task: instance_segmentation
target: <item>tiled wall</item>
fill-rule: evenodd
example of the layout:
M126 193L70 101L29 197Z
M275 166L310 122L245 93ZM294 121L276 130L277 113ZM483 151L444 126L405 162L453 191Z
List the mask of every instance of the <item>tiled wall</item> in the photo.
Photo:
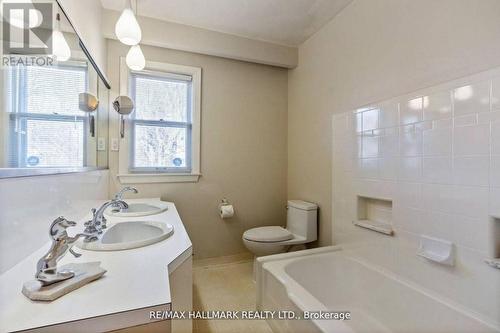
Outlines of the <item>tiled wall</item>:
M483 263L485 258L499 256L500 230L500 219L500 69L490 71L437 86L335 116L333 120L333 211L334 217L333 234L335 243L343 245L355 255L391 270L448 300L475 313L486 322L500 327L500 271ZM395 233L392 237L354 226L352 222L357 219L357 196L391 200L393 205L392 222ZM456 264L452 267L436 264L416 255L420 235L426 235L450 241L456 245Z
M59 175L4 179L0 179L0 274L4 272L50 241L48 231L51 222L60 215L77 222L88 214L91 208L95 207L101 201L108 197L108 170Z

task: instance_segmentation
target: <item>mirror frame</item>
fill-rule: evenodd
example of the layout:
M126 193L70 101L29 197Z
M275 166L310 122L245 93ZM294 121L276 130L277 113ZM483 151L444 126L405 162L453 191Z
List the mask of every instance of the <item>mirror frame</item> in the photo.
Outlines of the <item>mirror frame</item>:
M55 168L0 168L0 180L12 178L16 178L62 174L80 173L85 172L109 169L106 167L96 167L77 167ZM61 11L65 16L78 39L79 45L89 62L95 70L104 85L107 89L111 89L110 82L105 73L97 64L89 50L83 42L70 17L68 16L59 0L55 0L55 2Z

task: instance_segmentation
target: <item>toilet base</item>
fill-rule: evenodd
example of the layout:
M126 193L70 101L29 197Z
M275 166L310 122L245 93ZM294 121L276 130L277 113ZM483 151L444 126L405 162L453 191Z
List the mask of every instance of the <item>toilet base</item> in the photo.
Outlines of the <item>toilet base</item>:
M255 242L244 239L243 240L245 247L257 257L271 255L286 252L290 246L288 245L259 242Z

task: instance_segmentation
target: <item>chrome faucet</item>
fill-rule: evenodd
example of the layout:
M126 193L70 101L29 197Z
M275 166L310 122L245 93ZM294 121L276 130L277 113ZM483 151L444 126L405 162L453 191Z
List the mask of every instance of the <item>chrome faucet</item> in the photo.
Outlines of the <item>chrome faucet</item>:
M136 194L138 193L138 191L137 189L133 187L129 187L127 186L122 189L115 195L114 199L117 200L122 200L125 192L132 192Z
M92 219L84 223L85 227L84 233L87 234L83 242L92 242L98 240L99 236L103 233L102 229L106 229L106 224L107 220L104 216L104 212L109 206L116 207L121 209L125 209L129 206L123 201L118 199L114 199L105 203L98 209L92 208Z
M123 201L123 196L125 192L132 192L137 195L138 191L136 188L127 186L122 189L115 195L114 200L118 200ZM125 207L121 208L117 205L113 205L112 207L116 209L128 209L128 205L129 204L125 203Z

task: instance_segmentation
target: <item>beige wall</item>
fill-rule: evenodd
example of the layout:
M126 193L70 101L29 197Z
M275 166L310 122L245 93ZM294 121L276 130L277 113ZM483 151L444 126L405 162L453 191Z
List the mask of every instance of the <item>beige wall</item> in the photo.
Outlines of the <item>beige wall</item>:
M331 237L331 114L346 111L358 106L385 99L500 65L500 2L496 0L355 0L334 19L299 48L299 66L289 74L288 153L288 196L318 202L321 208L320 217L320 244L330 244Z
M141 45L148 45L173 49L233 59L288 68L293 68L297 66L298 51L296 47L284 46L268 42L251 39L226 33L218 32L177 23L160 20L139 15L138 20L142 30L142 36ZM119 17L120 13L116 11L103 9L103 19L102 32L106 38L117 39L114 30L115 24Z
M287 70L273 67L166 49L144 46L143 50L147 60L202 67L202 86L201 177L198 183L136 185L142 197L161 196L163 200L174 201L193 243L195 255L200 258L235 254L245 251L241 238L243 232L248 228L265 225L279 225L285 223L287 151ZM116 97L119 87L119 56L125 56L128 49L116 41L108 41L108 71L111 82L110 102ZM221 220L217 214L218 202L225 196L235 205L236 217L229 220ZM111 193L115 192L121 185L117 183L118 152L110 152ZM118 126L116 112L111 112L110 136L118 137Z

